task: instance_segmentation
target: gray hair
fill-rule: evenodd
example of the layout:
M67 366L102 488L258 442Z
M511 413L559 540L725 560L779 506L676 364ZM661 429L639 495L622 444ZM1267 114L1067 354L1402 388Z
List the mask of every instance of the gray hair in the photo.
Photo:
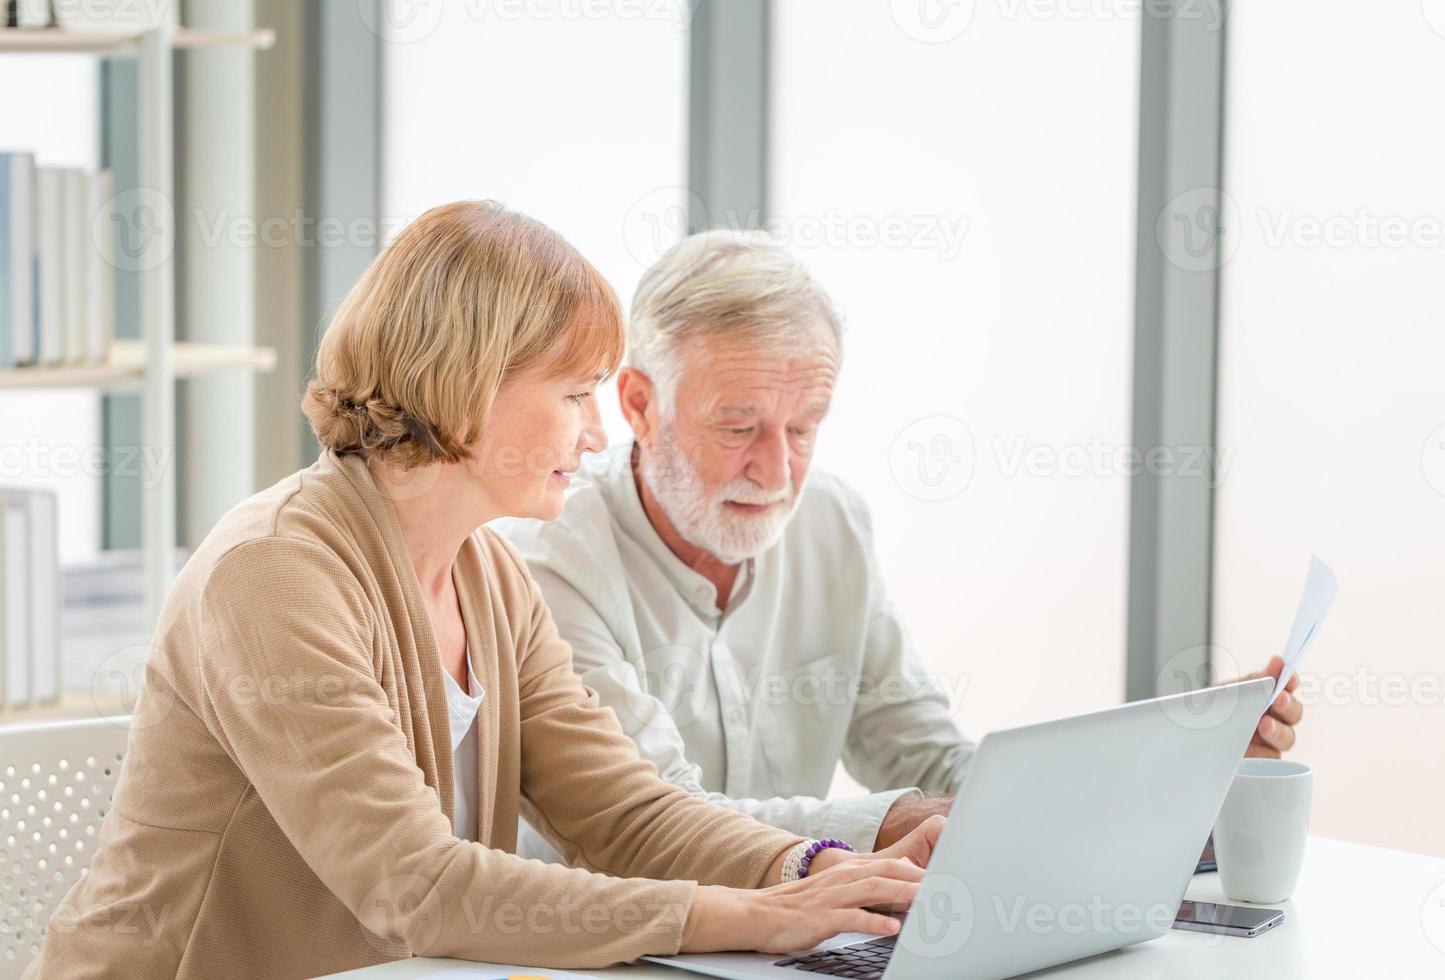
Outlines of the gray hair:
M831 299L798 259L757 232L711 230L688 236L663 254L644 274L633 300L629 324L626 364L646 373L658 390L668 416L680 371L678 349L688 338L702 335L785 349L796 343L803 321L819 316L828 326L841 355L843 323Z

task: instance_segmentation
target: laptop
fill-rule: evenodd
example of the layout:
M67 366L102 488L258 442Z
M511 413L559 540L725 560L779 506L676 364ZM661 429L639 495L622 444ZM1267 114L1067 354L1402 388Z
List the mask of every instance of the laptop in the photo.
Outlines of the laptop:
M844 976L870 980L980 980L1012 976L1155 939L1169 930L1255 726L1267 707L1274 682L1265 677L988 734L974 756L916 898L897 937L845 934L795 956L737 953L646 957L652 962L707 976L729 978Z

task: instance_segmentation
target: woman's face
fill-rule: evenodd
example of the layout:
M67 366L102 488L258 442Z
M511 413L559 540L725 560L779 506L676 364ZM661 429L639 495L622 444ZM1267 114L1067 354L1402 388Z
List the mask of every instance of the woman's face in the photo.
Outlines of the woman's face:
M561 515L567 483L580 465L582 453L603 451L607 444L595 396L602 374L579 377L553 377L546 363L510 375L500 387L481 439L473 445L470 470L500 515L551 520Z

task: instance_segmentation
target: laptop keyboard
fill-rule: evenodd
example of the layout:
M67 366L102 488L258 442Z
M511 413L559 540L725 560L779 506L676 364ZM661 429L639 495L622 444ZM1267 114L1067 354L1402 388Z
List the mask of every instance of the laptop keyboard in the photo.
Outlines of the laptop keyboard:
M897 937L891 936L776 961L775 965L818 974L867 980L877 980L882 977L892 953Z

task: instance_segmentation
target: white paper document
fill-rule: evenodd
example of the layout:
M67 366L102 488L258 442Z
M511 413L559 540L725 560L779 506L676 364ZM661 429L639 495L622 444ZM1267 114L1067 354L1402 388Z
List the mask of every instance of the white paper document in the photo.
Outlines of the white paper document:
M1289 637L1283 653L1284 667L1270 699L1271 706L1295 671L1305 651L1313 640L1338 592L1338 583L1334 571L1316 556L1312 555L1303 592Z
M530 967L509 966L481 963L474 963L428 975L426 980L592 980L593 975Z

